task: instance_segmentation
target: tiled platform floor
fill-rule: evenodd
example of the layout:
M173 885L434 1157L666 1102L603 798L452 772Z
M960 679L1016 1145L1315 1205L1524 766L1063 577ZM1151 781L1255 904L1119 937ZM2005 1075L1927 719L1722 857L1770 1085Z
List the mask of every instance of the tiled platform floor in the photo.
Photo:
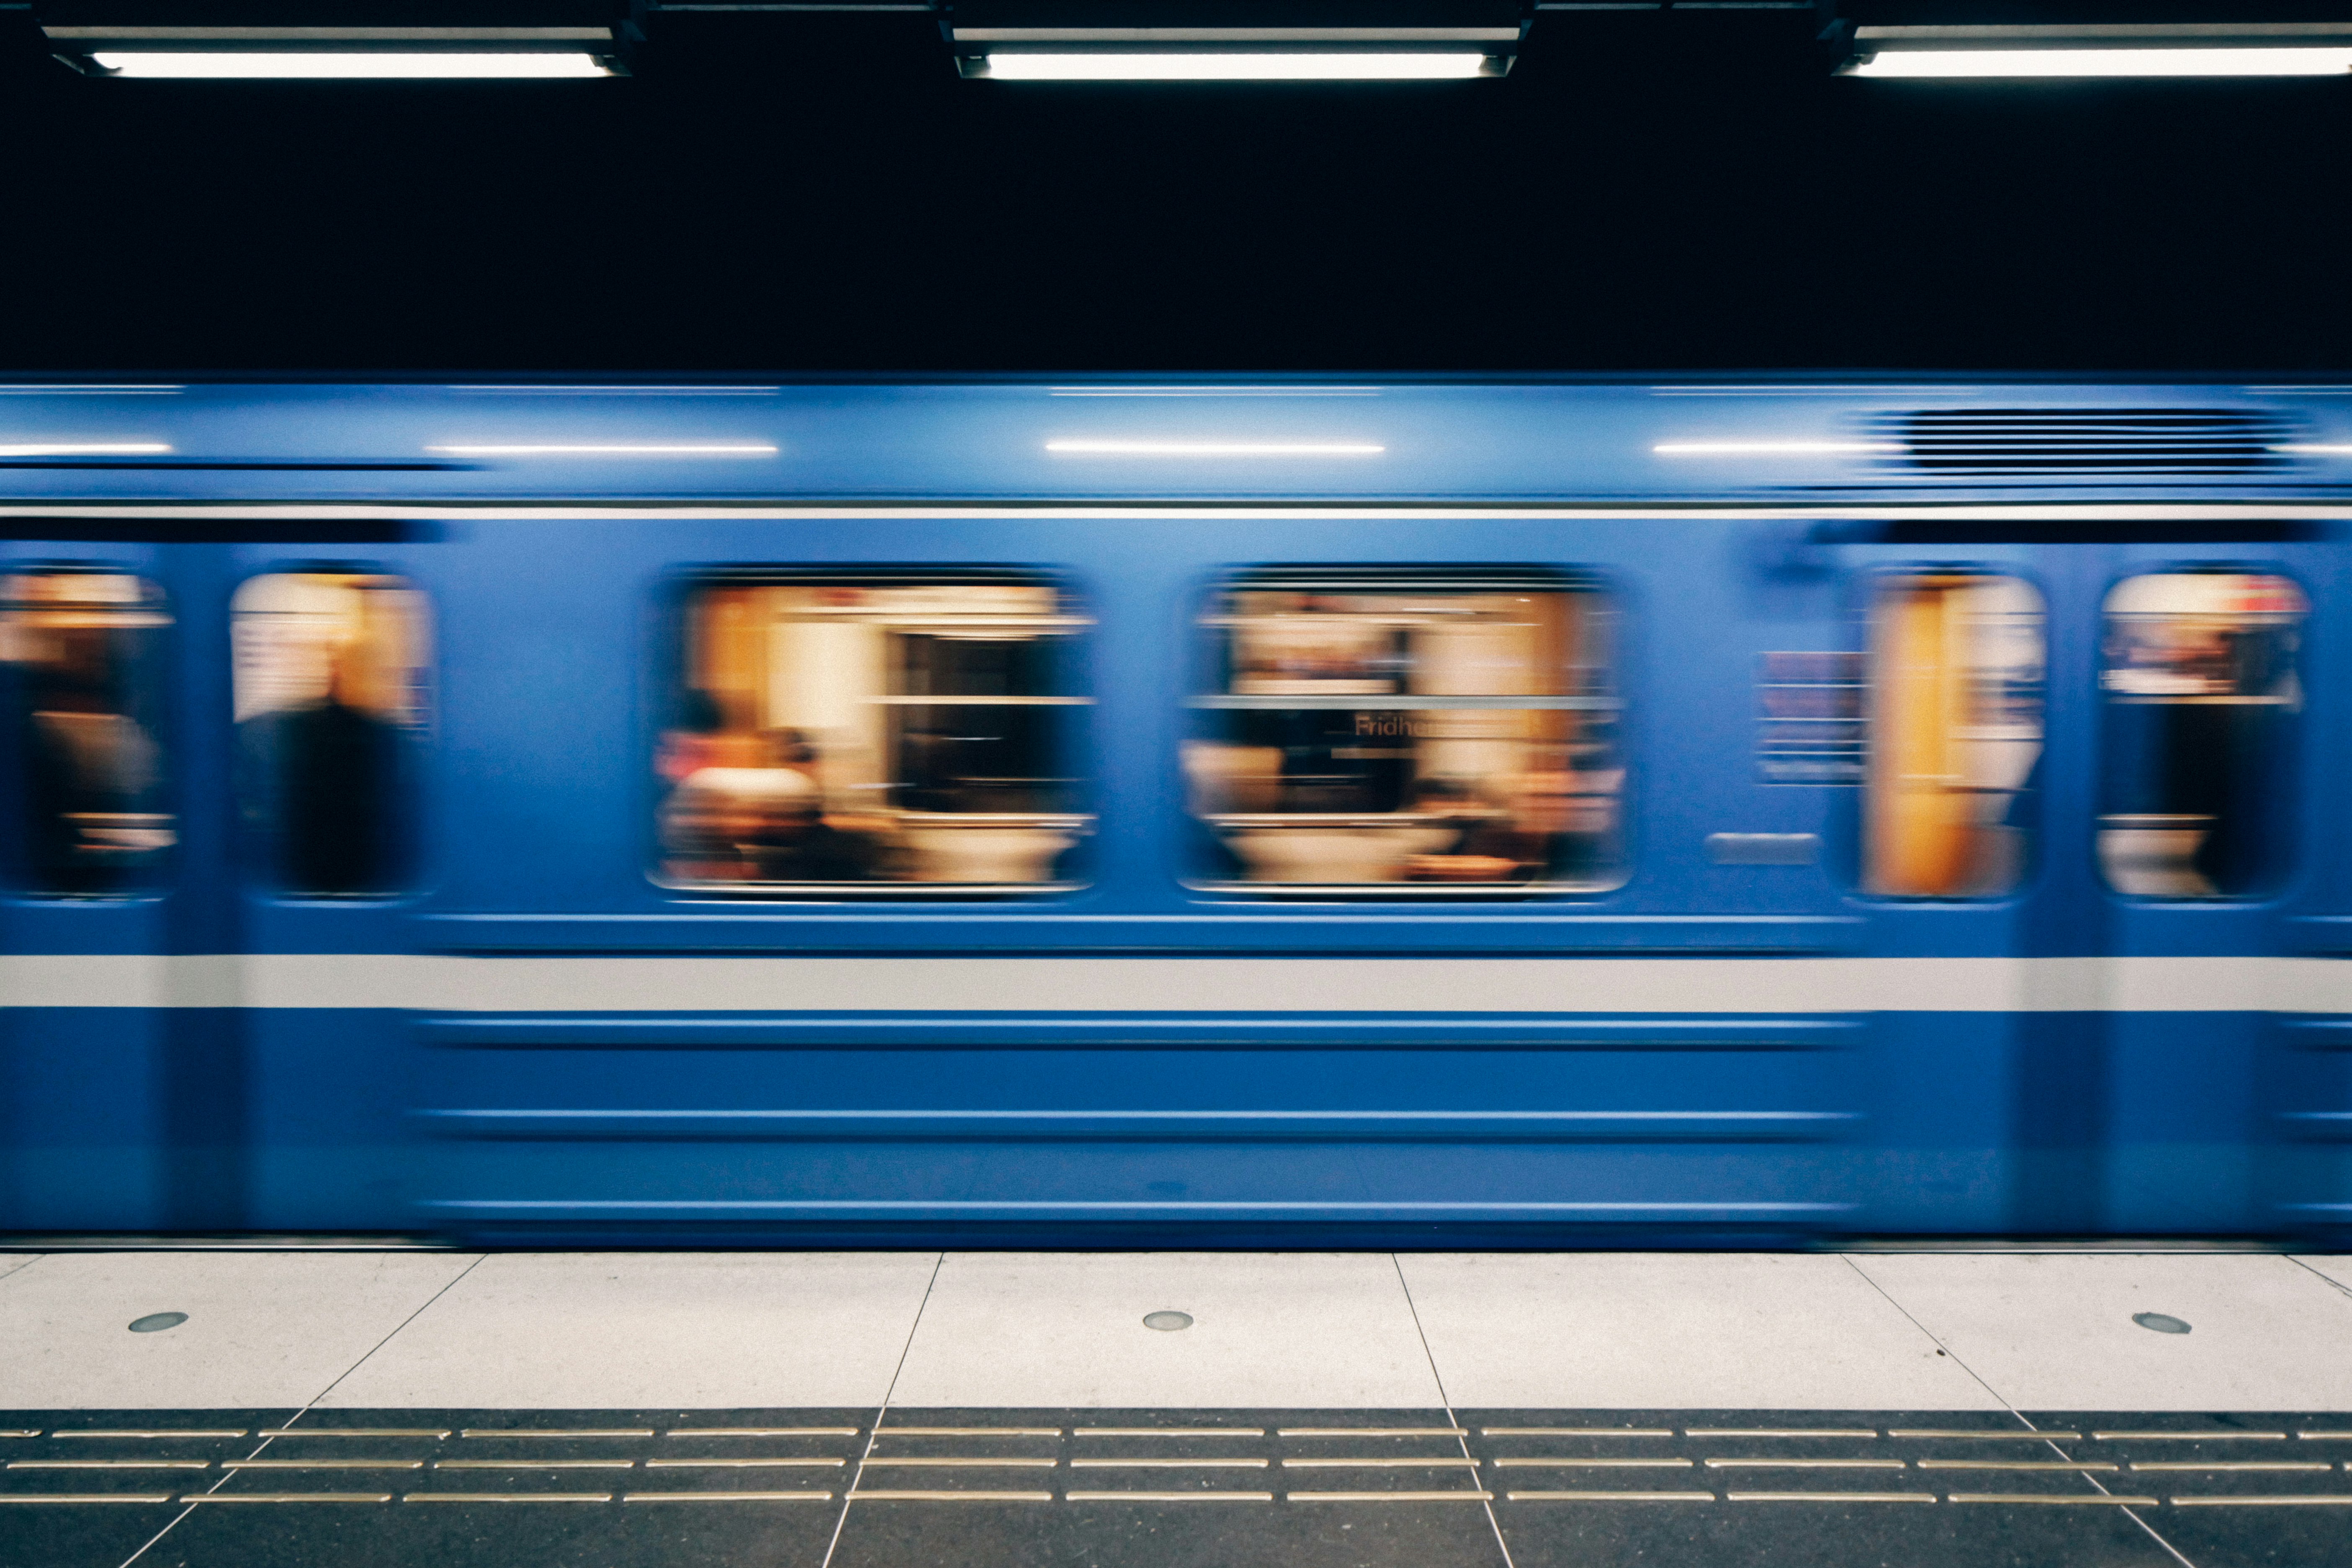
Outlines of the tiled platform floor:
M0 1258L0 1563L85 1568L693 1563L859 1568L1048 1563L1097 1568L1658 1564L2273 1565L2352 1563L2352 1260L2246 1254L1493 1255L148 1253ZM189 1314L177 1328L131 1334L129 1321L162 1310ZM2157 1333L2132 1320L2151 1311L2187 1321L2189 1333ZM1192 1316L1174 1332L1143 1326L1156 1310Z

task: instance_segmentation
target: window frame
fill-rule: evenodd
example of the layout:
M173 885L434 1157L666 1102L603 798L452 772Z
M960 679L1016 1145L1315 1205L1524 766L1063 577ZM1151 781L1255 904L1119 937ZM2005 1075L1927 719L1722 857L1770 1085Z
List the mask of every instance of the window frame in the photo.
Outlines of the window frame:
M2279 560L2208 559L2126 562L2104 580L2095 599L2092 671L2094 758L2089 795L2089 875L2101 896L2128 908L2153 910L2241 909L2273 903L2286 897L2304 869L2296 850L2308 838L2306 782L2303 776L2312 702L2310 644L2321 601L2303 574ZM2109 601L2125 584L2143 578L2177 575L2261 576L2284 582L2302 598L2293 669L2298 700L2292 711L2297 722L2282 745L2272 772L2288 794L2269 814L2281 829L2257 879L2245 891L2168 895L2123 891L2113 884L2101 852L2113 741L2110 714L2113 704L2106 687Z
M739 907L904 901L929 907L999 907L1069 898L1088 892L1098 884L1094 842L1101 831L1099 744L1094 721L1097 615L1076 571L1063 566L984 562L891 563L737 563L679 565L663 573L656 590L653 657L638 663L649 679L640 735L643 771L637 814L646 881L676 902L707 902ZM917 587L992 582L1054 589L1057 612L1074 620L1073 673L1083 692L1070 703L1079 714L1064 737L1076 810L1005 815L1068 819L1074 841L1058 855L1069 873L1048 882L989 884L898 881L712 882L668 876L660 814L676 785L664 785L656 769L664 734L688 686L697 594L714 588L818 585Z
M1625 583L1607 568L1549 562L1339 562L1226 563L1200 577L1181 623L1187 645L1179 699L1176 818L1182 826L1178 881L1200 901L1245 908L1311 902L1358 905L1486 907L1533 902L1594 901L1618 894L1635 879L1633 804L1629 648L1633 595ZM1607 707L1613 714L1611 763L1619 781L1610 796L1614 813L1606 877L1589 882L1545 879L1499 884L1398 881L1363 884L1255 882L1201 875L1202 837L1216 835L1211 821L1191 809L1191 782L1181 750L1200 739L1198 713L1213 706L1201 699L1221 695L1209 689L1219 642L1208 623L1221 596L1255 582L1265 586L1374 593L1437 589L1589 595L1600 601L1609 617L1605 695L1573 710ZM1524 711L1569 707L1574 697L1533 698ZM1311 816L1303 812L1224 815Z
M266 578L286 576L360 576L395 580L412 598L418 613L413 634L421 645L422 658L411 668L416 679L416 717L409 731L408 773L396 810L401 842L395 852L397 873L392 887L381 890L344 893L300 891L283 887L258 842L262 836L247 819L243 777L232 777L230 795L236 820L236 860L238 880L251 896L287 908L349 908L397 905L416 900L426 889L425 863L431 846L426 815L430 799L429 752L437 736L441 706L438 625L434 596L414 573L373 562L340 559L300 559L270 563L238 576L227 593L226 616L229 640L229 684L233 715L236 699L238 597L251 585ZM238 721L232 716L229 743L234 750Z
M8 897L44 906L66 904L119 906L156 903L173 894L186 838L178 679L183 619L162 562L129 563L121 560L43 557L0 563L0 576L112 576L131 578L146 592L140 605L162 616L152 652L148 657L154 742L159 760L154 798L174 837L151 861L152 876L120 889L55 889L37 886L28 773L30 763L20 727L5 741L9 777L0 791L0 805L10 811L20 826L0 850ZM4 678L9 684L12 709L23 677L11 659ZM16 718L29 721L30 708L16 708Z
M1854 574L1863 600L1858 607L1863 658L1863 773L1853 784L1832 786L1853 791L1849 829L1842 836L1846 847L1845 883L1852 897L1878 907L1925 909L1985 909L2014 903L2029 896L2047 872L2047 788L2021 784L2014 794L2027 817L2015 879L1998 890L1920 894L1879 891L1873 888L1870 841L1877 735L1876 616L1883 595L1897 581L1937 577L2001 578L2020 584L2034 595L2040 616L2039 755L2026 780L2048 763L2052 742L2050 716L2053 647L2052 594L2042 574L2028 563L1985 563L1973 561L1919 561L1870 565Z

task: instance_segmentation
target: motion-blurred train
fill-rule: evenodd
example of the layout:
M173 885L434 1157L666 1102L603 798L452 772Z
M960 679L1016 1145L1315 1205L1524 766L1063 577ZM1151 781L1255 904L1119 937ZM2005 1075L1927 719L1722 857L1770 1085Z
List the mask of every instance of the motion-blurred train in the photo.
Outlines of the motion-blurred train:
M2352 1213L2352 384L1184 379L1115 382L0 384L0 1230L25 1233L391 1232L499 1244L1790 1245L1853 1236L2325 1235Z

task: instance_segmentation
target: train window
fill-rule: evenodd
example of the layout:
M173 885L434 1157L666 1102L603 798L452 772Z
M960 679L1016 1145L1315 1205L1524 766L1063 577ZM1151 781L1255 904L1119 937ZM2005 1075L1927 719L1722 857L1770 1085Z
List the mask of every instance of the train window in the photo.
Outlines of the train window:
M234 697L240 809L269 884L297 898L383 895L401 887L409 870L413 743L424 721L427 633L422 596L399 578L352 572L317 571L272 574L247 580L232 600Z
M2153 574L2126 578L2107 595L2101 681L2105 719L2097 857L2108 885L2120 894L2159 899L2231 897L2255 892L2283 867L2286 822L2284 786L2301 697L2297 663L2305 598L2291 581L2273 575L2214 571Z
M17 742L21 871L26 889L41 895L129 895L156 887L163 859L176 839L174 816L166 808L166 756L163 742L163 639L172 621L158 588L135 575L100 570L46 569L11 574L0 582L0 647L7 668Z
M751 893L883 884L895 890L979 896L1067 889L1069 854L1092 826L1076 765L1083 710L1080 635L1090 623L1064 587L1031 573L975 571L949 574L731 578L696 584L685 595L681 671L656 756L661 880L676 887Z
M2042 747L2043 608L2036 590L2015 577L1958 573L1922 573L1885 576L1877 583L1872 609L1868 738L1864 839L1864 889L1887 897L1951 899L1996 897L2016 887L2026 870L2027 834L2020 819Z
M1560 574L1517 570L1454 571L1260 570L1232 576L1212 596L1202 616L1208 660L1183 760L1192 812L1207 830L1202 848L1214 868L1201 884L1226 890L1472 896L1502 892L1602 890L1623 881L1621 761L1613 670L1617 610L1595 583Z

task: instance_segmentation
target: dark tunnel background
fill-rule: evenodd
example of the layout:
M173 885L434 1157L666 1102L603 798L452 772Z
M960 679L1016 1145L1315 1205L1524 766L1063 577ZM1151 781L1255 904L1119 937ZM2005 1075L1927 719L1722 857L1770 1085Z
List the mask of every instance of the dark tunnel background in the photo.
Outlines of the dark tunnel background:
M41 56L27 28L0 74L9 227L0 257L10 370L1185 371L1514 371L1762 367L2274 371L2352 363L2352 300L2344 246L2352 81L1911 83L1833 79L1801 34L1734 14L1538 28L1504 81L1270 87L1034 86L958 79L929 19L919 15L668 26L634 79L546 83L138 83L85 80Z

